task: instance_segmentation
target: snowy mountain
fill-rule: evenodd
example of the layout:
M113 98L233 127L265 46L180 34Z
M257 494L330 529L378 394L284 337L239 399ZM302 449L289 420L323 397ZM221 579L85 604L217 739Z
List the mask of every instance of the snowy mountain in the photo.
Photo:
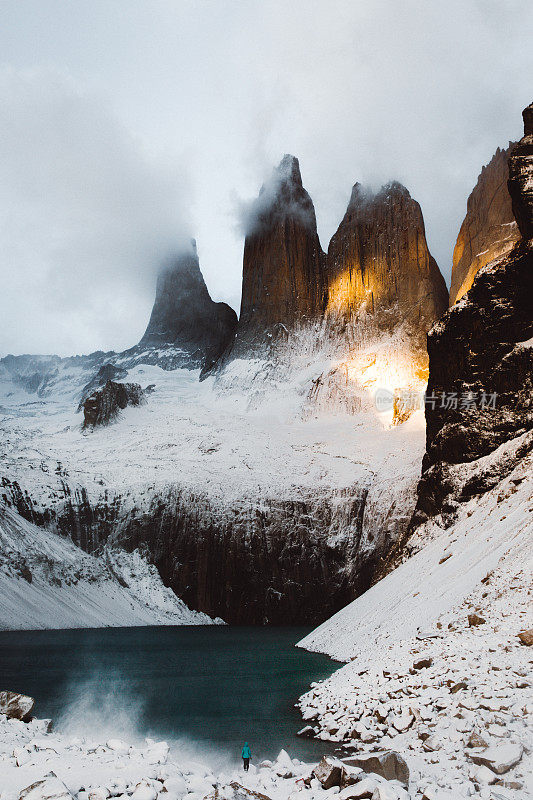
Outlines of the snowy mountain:
M444 283L426 244L422 213L405 188L395 183L368 197L358 186L326 257L318 252L315 215L295 158L286 157L253 206L245 248L242 313L235 336L218 362L210 343L191 349L191 313L214 320L220 310L209 297L194 253L162 274L145 340L124 353L100 353L63 359L53 356L10 356L0 361L2 501L25 519L62 536L100 559L110 548L130 553L140 549L169 588L191 608L232 623L320 623L358 596L403 557L415 527L435 515L444 526L454 523L462 503L495 487L528 454L529 442L482 469L483 458L531 429L529 392L531 367L530 246L524 238L511 253L481 269L467 295L435 324L429 336L430 361L425 346L425 332L444 307ZM513 205L521 219L520 186L528 197L527 134L514 163ZM461 399L465 393L501 393L503 407L475 409ZM215 322L211 331L221 348L229 333ZM431 408L422 401L429 375L429 395L439 395ZM313 264L310 295L297 287L309 279L309 257ZM440 401L451 392L462 400L448 408Z

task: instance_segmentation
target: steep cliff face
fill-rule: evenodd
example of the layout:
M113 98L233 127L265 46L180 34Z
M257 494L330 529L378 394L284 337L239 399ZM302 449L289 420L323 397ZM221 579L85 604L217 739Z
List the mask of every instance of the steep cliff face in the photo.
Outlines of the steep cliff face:
M488 164L482 168L477 183L467 201L467 212L460 229L454 250L449 302L452 307L470 288L478 271L486 264L510 251L518 240L520 236L513 212L507 184L509 172L508 165L509 158L513 145L505 150L498 149Z
M523 110L524 130L524 136L513 150L509 162L509 177L508 186L511 197L513 211L522 236L526 240L533 238L533 169L532 165L533 155L533 103Z
M355 183L345 216L330 243L327 256L327 316L348 321L363 312L390 326L406 321L425 333L447 308L447 293L444 280L427 246L422 212L419 205L401 184L394 182L385 186L375 194Z
M247 217L247 231L244 248L241 311L234 344L231 353L232 358L268 344L280 331L291 328L294 324L316 319L323 313L325 300L324 267L325 257L318 238L314 208L311 198L303 186L298 161L294 156L285 155L269 181L261 189L259 196L249 210Z
M525 112L525 136L511 153L509 169L509 188L522 238L509 253L482 268L465 296L437 324L428 337L430 372L426 407L427 441L414 524L440 512L453 514L457 502L483 492L498 483L533 446L533 264L533 212L531 189L533 185L533 149L531 145L531 105Z
M236 313L226 303L215 303L211 298L200 270L195 241L192 241L190 251L183 253L171 264L162 270L158 278L155 301L147 329L138 346L139 348L156 347L163 345L171 345L182 350L185 358L184 366L195 368L203 365L206 359L210 362L217 358L227 345L233 334L237 321Z

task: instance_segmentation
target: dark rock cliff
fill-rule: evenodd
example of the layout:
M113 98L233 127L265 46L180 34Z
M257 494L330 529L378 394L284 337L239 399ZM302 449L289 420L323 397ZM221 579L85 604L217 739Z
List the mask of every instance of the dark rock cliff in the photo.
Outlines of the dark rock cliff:
M285 155L269 182L262 186L259 196L249 209L244 250L241 310L235 338L229 357L236 357L264 347L281 331L290 329L294 324L318 318L324 312L325 300L324 267L325 259L317 233L315 212L311 198L303 186L298 161L294 156Z
M140 546L157 568L166 584L191 607L234 624L319 624L369 587L372 574L371 558L359 554L367 494L366 488L360 487L334 492L300 492L291 498L242 499L231 507L219 504L202 492L192 492L175 485L160 494L136 495L133 507L127 489L123 495L115 495L105 490L97 501L90 499L85 491L70 484L67 476L62 482L60 493L43 513L36 509L29 493L7 479L3 480L0 498L28 520L49 527L70 538L88 552L100 553L106 543L131 551Z
M522 236L526 240L533 238L533 107L533 103L523 110L524 136L513 150L509 163L509 177L508 186L511 197L513 211Z
M447 308L447 292L444 280L435 261L429 252L421 209L405 187L393 181L375 194L355 183L347 211L337 231L331 239L327 256L327 312L329 316L347 321L362 312L391 325L406 321L425 333Z
M509 172L508 164L509 156L514 145L505 150L498 149L488 164L483 167L474 188L467 201L467 212L460 229L454 250L449 302L452 307L470 288L478 271L486 264L510 251L514 247L520 236L513 212L507 184Z
M237 315L226 303L215 303L211 298L200 270L195 241L192 241L190 251L183 253L171 264L163 269L158 277L155 301L146 331L136 349L169 345L182 350L186 361L178 366L200 367L215 360L227 346L233 335L237 322Z
M502 459L500 469L492 463L489 474L478 473L473 481L468 479L469 470L465 469L465 480L458 486L454 465L471 463L494 452L500 446L525 434L523 442L516 450L514 459L521 458L533 442L527 434L533 427L533 278L533 209L531 189L533 183L532 106L524 112L525 136L512 152L509 161L509 190L522 238L508 254L488 264L478 272L470 289L458 304L449 310L428 336L430 371L426 406L427 442L413 525L441 512L453 514L457 501L483 492L513 468L513 458Z

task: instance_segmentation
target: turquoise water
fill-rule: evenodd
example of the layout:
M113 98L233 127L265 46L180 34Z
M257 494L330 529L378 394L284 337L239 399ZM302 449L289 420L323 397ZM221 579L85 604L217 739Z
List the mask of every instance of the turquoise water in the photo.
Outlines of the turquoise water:
M87 630L1 632L0 637L0 686L29 694L36 698L35 716L51 717L60 731L88 736L109 734L172 740L200 754L209 751L236 759L245 740L250 743L254 761L276 755L283 746L294 756L312 760L325 752L324 743L300 739L294 735L303 724L294 703L312 682L329 676L338 665L326 657L297 649L293 645L308 632L307 628L193 626L189 627L154 627Z

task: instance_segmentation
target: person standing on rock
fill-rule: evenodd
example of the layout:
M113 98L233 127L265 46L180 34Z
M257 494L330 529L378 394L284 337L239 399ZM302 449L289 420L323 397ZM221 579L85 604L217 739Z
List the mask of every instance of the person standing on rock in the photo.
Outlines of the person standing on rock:
M242 749L242 757L244 765L244 771L249 771L249 764L251 756L251 751L247 742L246 741Z

